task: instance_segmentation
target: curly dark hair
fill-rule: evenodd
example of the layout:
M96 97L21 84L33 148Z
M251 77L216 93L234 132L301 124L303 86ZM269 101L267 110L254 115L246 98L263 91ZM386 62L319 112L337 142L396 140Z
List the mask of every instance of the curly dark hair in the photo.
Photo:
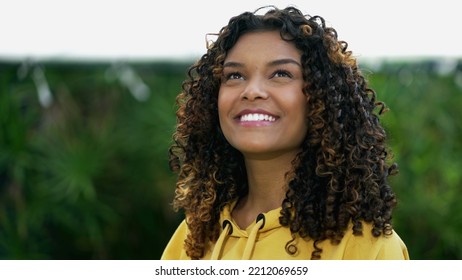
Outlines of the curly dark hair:
M392 211L396 204L396 198L386 178L397 172L396 163L389 164L390 154L385 144L386 134L378 119L386 109L384 104L376 100L376 92L370 88L355 59L347 48L347 43L339 40L335 29L327 27L322 17L304 15L295 6L281 9L271 6L265 14L258 14L261 8L252 13L248 11L230 19L229 24L221 29L216 40L207 51L188 71L188 78L182 85L183 91L177 96L177 127L173 136L174 142L169 151L171 169L179 174L173 204L176 210L183 209L190 232L185 241L185 249L188 256L194 260L203 257L209 242L217 240L220 230L219 220L220 212L226 204L245 196L248 192L247 179L243 155L227 142L220 128L217 102L224 61L227 54L243 34L256 31L279 30L282 39L292 42L302 53L301 59L306 86L303 93L309 97L307 114L308 130L300 152L293 161L293 170L286 174L287 182L287 191L282 204L280 223L290 229L293 238L286 243L286 251L292 255L298 250L293 241L297 236L314 239L314 250L310 258L319 259L323 250L318 247L320 241L329 240L334 244L340 243L350 222L353 224L353 234L362 235L362 221L374 224L372 232L375 237L392 234Z

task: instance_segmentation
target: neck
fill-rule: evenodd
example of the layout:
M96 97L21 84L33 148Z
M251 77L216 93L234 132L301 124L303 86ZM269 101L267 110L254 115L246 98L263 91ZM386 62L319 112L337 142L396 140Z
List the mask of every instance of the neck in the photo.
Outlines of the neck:
M278 164L275 162L270 162L254 160L246 160L246 165L248 184L249 189L247 197L248 201L255 207L261 206L262 210L270 210L280 206L284 197L286 188L285 177L285 173L289 170L286 168L280 168L287 165ZM269 208L271 209L264 209Z
M248 156L245 157L245 161L248 183L248 192L247 196L241 199L233 212L235 220L244 227L252 222L259 213L265 213L281 206L287 190L287 184L285 176L288 171L292 168L292 162L296 154L285 154L280 156L268 158L259 158Z

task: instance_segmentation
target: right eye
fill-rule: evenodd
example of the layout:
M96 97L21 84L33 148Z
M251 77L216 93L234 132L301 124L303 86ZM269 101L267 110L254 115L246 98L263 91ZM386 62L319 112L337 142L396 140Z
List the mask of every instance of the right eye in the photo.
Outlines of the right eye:
M238 72L233 72L226 74L225 77L226 80L234 80L243 79L243 76Z

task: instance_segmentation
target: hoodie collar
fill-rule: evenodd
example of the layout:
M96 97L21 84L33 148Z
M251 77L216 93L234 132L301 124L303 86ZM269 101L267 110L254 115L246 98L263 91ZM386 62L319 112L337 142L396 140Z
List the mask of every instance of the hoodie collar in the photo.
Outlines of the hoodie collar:
M249 225L246 229L242 229L236 224L231 215L231 214L237 203L237 201L233 201L232 203L226 204L220 215L220 225L223 225L224 222L227 221L231 223L233 229L231 235L231 236L236 237L248 237L251 231L257 223L258 217L264 216L265 221L263 227L259 231L259 233L262 233L281 227L279 220L280 214L282 207L277 208L269 211L265 213L260 213L257 217L254 222Z
M281 227L279 219L281 207L269 211L265 213L261 213L257 216L256 220L245 229L240 229L232 218L231 214L237 202L235 201L226 205L220 215L220 224L223 226L219 237L215 244L211 259L218 259L224 246L228 237L247 238L246 246L242 255L242 259L250 259L254 249L256 241L260 238L264 237L265 233L271 230Z

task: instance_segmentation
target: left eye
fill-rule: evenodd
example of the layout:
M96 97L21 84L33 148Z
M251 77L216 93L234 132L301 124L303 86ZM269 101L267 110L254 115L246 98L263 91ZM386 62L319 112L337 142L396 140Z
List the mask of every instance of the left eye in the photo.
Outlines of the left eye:
M293 76L290 73L290 72L283 70L278 70L274 72L273 77L286 77L290 78Z

